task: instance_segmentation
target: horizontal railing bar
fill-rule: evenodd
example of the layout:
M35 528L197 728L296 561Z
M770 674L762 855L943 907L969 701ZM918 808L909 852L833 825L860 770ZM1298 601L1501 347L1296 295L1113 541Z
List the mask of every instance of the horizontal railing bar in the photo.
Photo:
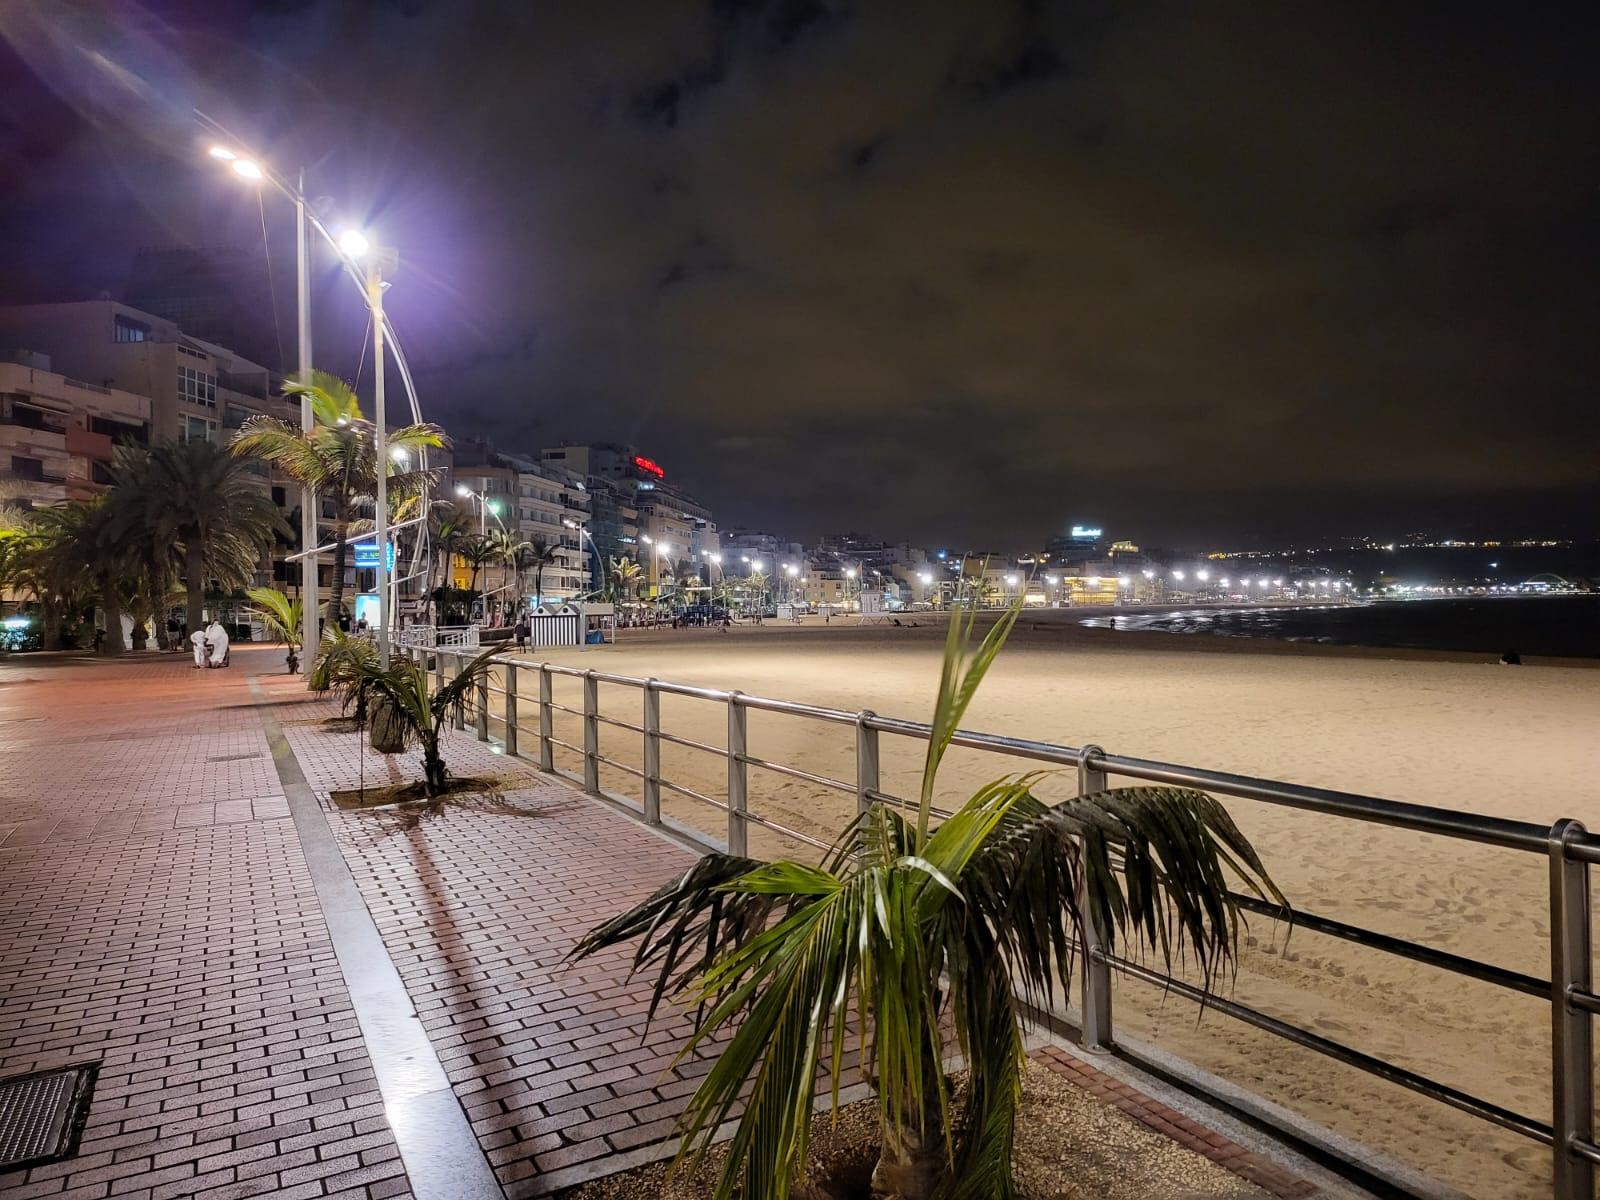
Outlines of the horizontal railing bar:
M834 848L829 844L809 835L758 815L757 813L747 811L745 815L747 820L786 836L792 837L823 851L828 851Z
M1569 1151L1591 1162L1600 1164L1600 1145L1579 1137L1573 1137L1569 1143Z
M689 788L672 782L663 777L654 781L660 786L705 803L725 813L728 809L727 804Z
M868 789L865 793L866 798L873 802L886 804L891 807L907 811L917 811L918 804L893 795L873 789ZM948 819L954 814L950 811L935 805L930 805L930 814L943 820Z
M586 715L583 709L579 708L575 708L553 701L549 701L549 707L554 710L563 712L575 716L582 717Z
M1118 956L1096 951L1093 956L1123 973L1171 991L1287 1040L1541 1143L1553 1146L1554 1136L1551 1126L1303 1029L1238 1002L1206 993L1199 988Z
M1093 754L1094 767L1109 773L1155 782L1208 789L1263 802L1541 854L1548 852L1548 826L1252 777L1116 755ZM859 714L776 699L733 693L729 691L594 672L593 676L602 682L718 701L730 700L745 707L792 714L844 724L856 724ZM1082 748L962 730L951 739L955 745L1068 766L1078 766ZM932 731L928 724L873 715L862 720L867 728L926 740ZM1569 842L1569 856L1600 864L1600 837L1591 835ZM592 673L586 669L546 663L540 669L579 678Z
M1573 986L1568 989L1567 1000L1572 1007L1581 1011L1600 1016L1600 996L1587 990Z
M583 755L587 752L581 747L567 742L552 736L547 739L552 745L561 747L577 754Z
M644 772L629 765L603 755L596 755L597 759L600 763L625 772L640 779L644 778Z
M1549 1001L1549 981L1353 925L1298 909L1286 909L1243 894L1232 893L1233 899L1241 908L1330 936L1426 964Z
M596 713L595 719L605 724L642 734L646 731L643 727L623 720Z
M725 748L701 742L663 731L658 731L656 735L660 740L683 746L700 750L725 758L728 752Z
M855 785L749 755L740 755L739 761L774 773L828 787L854 795L857 789Z

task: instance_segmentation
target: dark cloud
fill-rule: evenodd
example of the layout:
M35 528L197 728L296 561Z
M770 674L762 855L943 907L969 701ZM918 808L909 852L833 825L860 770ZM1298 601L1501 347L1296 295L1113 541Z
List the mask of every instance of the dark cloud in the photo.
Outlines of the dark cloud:
M733 522L777 525L803 536L841 524L938 541L1020 545L1078 516L1158 542L1438 525L1594 528L1600 169L1594 22L1485 6L963 3L859 4L762 0L544 5L375 0L366 4L19 4L0 11L0 31L14 49L0 141L0 289L18 299L43 288L114 291L132 247L145 242L259 239L256 206L194 164L188 106L211 110L401 246L403 267L391 300L431 413L519 446L599 436L638 440ZM321 359L353 372L361 338L360 313L331 280L320 292Z

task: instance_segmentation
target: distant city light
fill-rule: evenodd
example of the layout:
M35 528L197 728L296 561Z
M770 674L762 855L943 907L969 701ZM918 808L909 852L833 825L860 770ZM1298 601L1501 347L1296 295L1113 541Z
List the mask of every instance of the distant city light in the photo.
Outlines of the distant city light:
M925 585L932 583L932 574L927 572L921 572L918 577L921 582Z
M852 580L856 578L857 573L854 568L847 568L844 573L846 578Z
M1005 576L1005 581L1008 586L1016 586L1019 577L1014 574Z
M1050 575L1046 577L1047 583L1052 586L1058 585L1060 581L1059 577L1054 575Z
M756 560L750 563L753 571L761 571L763 568L763 564L761 560ZM748 559L744 561L752 561Z
M1122 587L1127 587L1131 585L1131 580L1129 576L1118 576L1118 584Z
M1155 574L1154 570L1150 569L1145 569L1142 573L1147 580L1153 579Z
M1204 581L1209 580L1209 571L1202 569L1196 573L1197 580Z
M798 575L798 567L792 564L785 564L785 570L789 576L794 577Z
M1174 579L1182 581L1185 577L1185 573L1181 570L1174 570L1172 573Z
M1096 575L1097 576L1090 576L1087 581L1090 586L1098 586L1100 582L1100 577Z

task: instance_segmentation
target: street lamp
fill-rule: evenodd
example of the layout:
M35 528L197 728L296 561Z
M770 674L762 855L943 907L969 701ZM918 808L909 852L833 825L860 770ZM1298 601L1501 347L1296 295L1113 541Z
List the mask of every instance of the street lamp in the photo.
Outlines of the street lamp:
M414 381L397 335L382 309L380 279L378 302L373 304L372 264L365 273L356 264L370 249L364 234L337 239L306 197L303 171L294 184L262 164L260 157L245 151L238 139L213 119L197 112L196 117L210 134L222 140L208 146L207 157L227 167L236 177L251 183L267 182L295 208L298 376L304 382L311 381L312 355L310 320L310 235L313 230L334 250L347 276L361 289L372 310L379 405L382 393L383 349L385 341L407 395L413 422L423 421ZM319 540L316 489L304 486L301 498L301 554L302 641L308 652L320 641L317 612ZM381 500L379 507L380 657L388 662L387 611L383 582L388 568L385 541L387 515ZM315 427L310 395L301 395L301 430L307 434ZM381 440L387 434L381 407L375 416L380 438L378 462L384 462ZM423 554L425 534L416 540L413 570ZM426 451L421 451L421 466L426 466ZM380 471L379 489L385 489Z

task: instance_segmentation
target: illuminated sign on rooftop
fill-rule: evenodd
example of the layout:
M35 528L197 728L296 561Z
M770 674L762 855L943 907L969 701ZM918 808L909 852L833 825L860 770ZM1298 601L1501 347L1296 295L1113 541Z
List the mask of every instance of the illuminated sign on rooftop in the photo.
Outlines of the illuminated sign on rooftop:
M1099 527L1091 527L1080 525L1071 526L1070 537L1075 540L1097 540L1102 536L1103 530Z
M659 479L664 478L664 469L658 464L652 460L643 456L635 455L631 460L633 466Z

